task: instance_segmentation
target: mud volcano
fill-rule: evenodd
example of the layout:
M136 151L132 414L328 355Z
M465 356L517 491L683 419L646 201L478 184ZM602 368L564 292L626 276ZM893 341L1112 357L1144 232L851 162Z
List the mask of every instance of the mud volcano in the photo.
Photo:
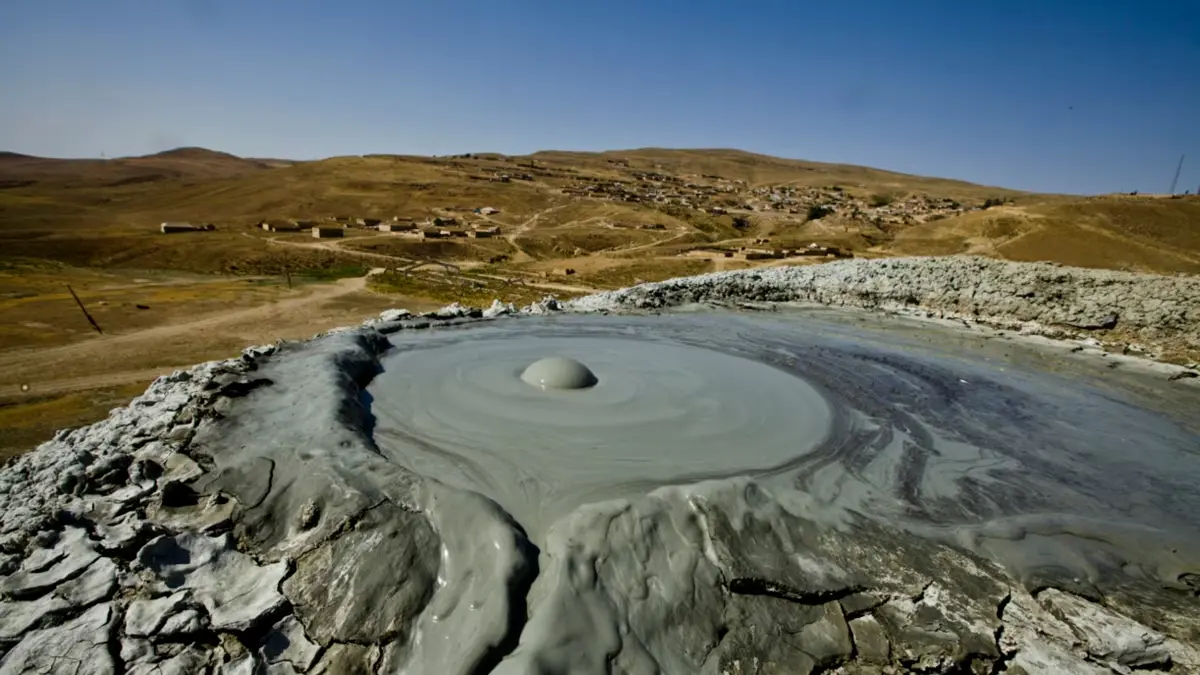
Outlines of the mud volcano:
M962 542L1007 564L1016 574L1077 583L1106 568L1170 577L1186 571L1182 553L1200 541L1200 467L1197 434L1175 420L1085 383L943 344L954 337L908 326L847 324L841 315L753 316L717 313L679 316L532 318L427 334L396 335L380 362L382 370L367 387L374 439L385 458L415 473L486 496L510 514L539 546L556 519L585 504L641 495L660 487L745 477L782 494L794 491L808 502L809 514L831 524L856 514Z
M381 359L382 371L367 388L375 421L374 439L386 457L410 470L494 499L528 531L540 533L555 520L582 504L643 494L656 487L775 470L814 450L830 434L831 411L819 392L803 380L768 364L705 346L676 342L653 321L583 320L553 321L529 319L504 325L475 327L440 339L397 340L398 346ZM561 355L539 360L546 353Z
M724 296L785 298L760 275L717 275L585 299L565 308L550 302L517 313L498 305L484 313L456 308L420 317L401 312L314 340L249 351L240 359L198 367L157 381L143 397L101 424L67 433L4 470L0 672L441 673L1017 673L1200 672L1200 388L1149 363L975 329L854 311L770 305L767 313L693 304L724 282L738 287ZM659 313L589 313L650 305ZM828 265L826 275L860 268Z

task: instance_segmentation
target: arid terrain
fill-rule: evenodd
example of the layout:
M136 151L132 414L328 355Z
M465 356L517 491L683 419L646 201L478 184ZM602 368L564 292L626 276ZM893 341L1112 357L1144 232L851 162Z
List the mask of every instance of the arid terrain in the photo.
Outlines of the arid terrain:
M730 150L638 150L602 153L547 152L521 157L481 154L437 158L375 155L304 162L240 158L195 147L141 157L107 160L64 160L0 153L0 456L20 452L49 437L55 429L94 421L145 388L155 376L203 360L230 356L244 345L304 337L390 307L425 309L457 301L478 306L496 298L525 303L548 294L566 297L671 277L758 266L817 264L839 258L958 254L1154 273L1200 273L1200 198L1193 196L1118 195L1089 197L1035 194L854 166L787 160ZM164 234L162 223L188 223L198 229ZM72 291L99 327L89 324ZM314 238L314 226L333 236Z

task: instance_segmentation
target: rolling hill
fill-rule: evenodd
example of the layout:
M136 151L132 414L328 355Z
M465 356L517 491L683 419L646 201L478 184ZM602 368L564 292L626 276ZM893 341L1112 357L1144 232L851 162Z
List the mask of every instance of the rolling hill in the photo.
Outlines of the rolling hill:
M1194 198L1043 195L850 165L791 160L727 149L681 150L650 148L595 153L548 151L520 157L483 153L444 157L381 155L335 157L316 161L256 160L200 148L181 148L153 155L106 160L41 158L0 153L0 256L53 260L79 266L257 272L272 268L277 253L252 225L263 219L321 220L341 216L424 219L458 212L470 221L472 210L486 205L500 211L489 223L512 232L503 251L493 246L454 249L452 259L505 255L528 266L584 258L658 258L664 263L693 249L732 249L756 245L795 247L815 242L867 256L974 253L1018 260L1049 260L1078 265L1163 272L1200 272L1200 201ZM161 237L155 224L170 220L216 223L219 232L203 237ZM655 223L667 232L659 238L625 226ZM925 208L919 201L940 200L952 206ZM314 264L339 264L327 256Z

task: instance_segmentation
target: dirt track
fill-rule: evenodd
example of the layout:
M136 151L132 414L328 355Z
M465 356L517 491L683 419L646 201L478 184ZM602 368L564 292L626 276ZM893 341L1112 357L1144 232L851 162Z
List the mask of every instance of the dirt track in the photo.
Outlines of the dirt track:
M309 336L321 330L363 318L372 311L397 304L397 299L365 295L366 277L341 280L333 284L305 287L293 296L271 303L249 308L203 315L187 321L169 324L129 333L97 336L75 343L51 348L10 350L0 354L0 397L43 396L85 389L114 386L153 379L158 375L191 365L199 358L217 358L219 354L234 355L241 346ZM347 299L361 293L346 309L331 307L330 303Z

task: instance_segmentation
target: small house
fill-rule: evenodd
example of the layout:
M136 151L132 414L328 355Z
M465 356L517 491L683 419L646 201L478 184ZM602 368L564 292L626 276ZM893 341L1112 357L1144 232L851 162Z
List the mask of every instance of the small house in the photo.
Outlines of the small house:
M315 238L340 238L344 236L344 228L340 227L316 226L312 228L312 236Z
M205 228L185 222L163 222L160 226L160 231L165 234L168 233L177 233L203 231Z
M499 227L492 227L488 228L481 228L475 229L469 232L469 236L473 238L491 238L499 235L500 231Z
M440 230L427 228L422 230L421 233L422 237L427 239L440 238L444 236L444 231Z
M376 225L378 232L410 232L416 230L417 228L415 224L410 222L389 222Z
M298 232L304 229L300 224L294 221L271 220L261 222L263 229L270 232Z

